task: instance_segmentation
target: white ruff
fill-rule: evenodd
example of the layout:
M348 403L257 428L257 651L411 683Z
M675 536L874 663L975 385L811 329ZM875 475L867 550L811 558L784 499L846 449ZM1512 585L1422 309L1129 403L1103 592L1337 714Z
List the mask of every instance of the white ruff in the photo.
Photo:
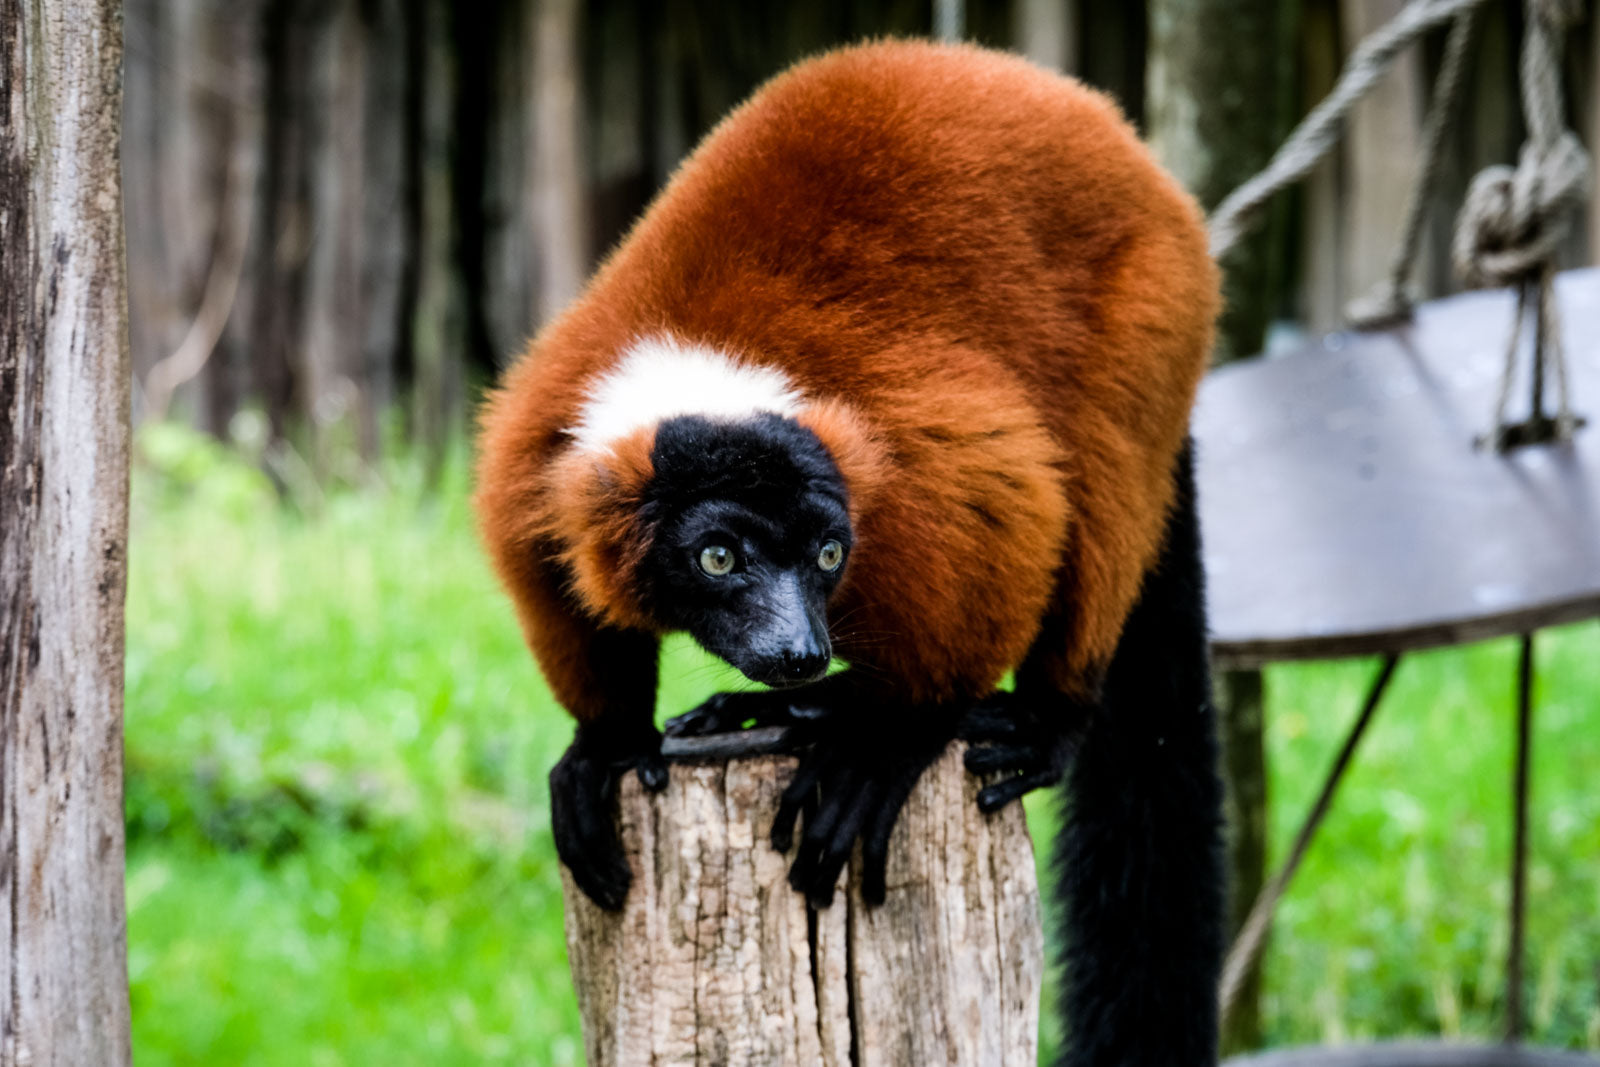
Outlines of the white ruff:
M740 363L728 355L707 347L683 343L664 335L633 342L616 367L602 376L589 388L577 422L569 431L580 451L603 451L616 440L675 416L696 415L722 421L741 421L764 411L792 417L803 409L803 397L781 370Z

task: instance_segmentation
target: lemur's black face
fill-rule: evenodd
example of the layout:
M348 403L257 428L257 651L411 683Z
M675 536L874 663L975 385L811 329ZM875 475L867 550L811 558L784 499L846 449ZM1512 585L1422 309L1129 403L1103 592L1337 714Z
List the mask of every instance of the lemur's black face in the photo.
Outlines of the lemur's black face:
M825 605L846 568L852 540L843 481L828 452L812 433L793 421L775 414L740 422L717 422L693 415L663 421L657 432L653 455L654 477L647 492L646 518L657 530L639 576L649 609L666 628L686 630L698 643L756 681L783 688L812 682L825 675L832 655Z

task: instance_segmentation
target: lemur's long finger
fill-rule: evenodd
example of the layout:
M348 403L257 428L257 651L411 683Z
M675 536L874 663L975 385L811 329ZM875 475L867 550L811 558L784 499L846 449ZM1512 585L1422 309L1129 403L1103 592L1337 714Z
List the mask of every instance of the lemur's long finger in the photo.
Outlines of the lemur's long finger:
M856 840L864 823L881 805L886 786L882 781L868 776L854 791L855 795L844 804L841 815L815 859L806 894L813 907L823 908L831 905L838 876L852 854Z
M815 813L807 817L800 844L790 871L789 881L793 888L810 896L814 888L819 890L817 874L824 852L836 829L855 805L863 784L863 775L857 768L846 765L822 776L821 796ZM831 879L826 893L831 896Z
M803 806L813 799L821 767L813 755L802 759L794 777L783 793L775 815L770 837L773 848L780 853L786 853L792 847L796 822Z
M987 814L992 813L1035 789L1054 784L1060 777L1058 772L1047 769L1042 771L1012 777L980 790L977 800L980 810Z
M867 904L875 906L882 904L886 897L886 876L887 856L894 827L903 808L923 769L918 767L900 772L888 784L871 819L862 832L862 895Z
M1047 764L1047 757L1034 746L1024 745L991 744L967 748L964 758L964 764L967 770L974 774L986 774L998 771L1030 771L1039 769Z

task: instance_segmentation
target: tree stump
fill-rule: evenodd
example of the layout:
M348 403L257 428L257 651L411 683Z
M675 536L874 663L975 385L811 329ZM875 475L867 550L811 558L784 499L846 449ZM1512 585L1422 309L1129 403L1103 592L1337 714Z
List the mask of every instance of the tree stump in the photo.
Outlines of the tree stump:
M872 1067L937 1064L1033 1067L1037 1060L1037 1026L1042 970L1042 934L1032 846L1020 804L985 817L975 805L979 782L965 772L958 743L925 772L903 809L890 847L887 903L872 909L861 901L856 860L842 873L832 907L815 911L786 883L789 857L773 851L767 838L779 798L797 763L791 756L757 756L712 764L674 764L670 786L660 795L647 794L630 773L619 791L622 838L636 878L622 913L601 911L578 890L564 870L567 941L590 1067L681 1064L782 1064Z

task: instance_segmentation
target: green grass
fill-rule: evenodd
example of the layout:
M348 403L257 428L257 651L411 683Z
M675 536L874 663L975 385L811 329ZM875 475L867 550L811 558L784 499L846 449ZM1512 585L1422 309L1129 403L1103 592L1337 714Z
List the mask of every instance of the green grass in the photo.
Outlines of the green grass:
M382 489L336 491L295 508L281 505L265 479L218 448L169 426L141 435L130 561L127 732L130 960L136 1055L146 1064L579 1063L582 1056L562 937L561 901L544 784L571 731L542 684L472 536L464 461L452 459L437 492L425 491L419 462L396 460L375 472ZM1511 645L1501 642L1408 660L1282 912L1269 957L1265 1021L1274 1043L1437 1032L1492 1037L1499 1019L1509 833ZM1590 625L1541 639L1530 914L1530 999L1536 1036L1554 1044L1600 1048L1600 793L1591 787L1600 756L1600 628ZM1334 664L1276 670L1269 676L1274 848L1281 852L1359 698L1370 664ZM663 709L683 709L729 676L678 641L664 663Z

